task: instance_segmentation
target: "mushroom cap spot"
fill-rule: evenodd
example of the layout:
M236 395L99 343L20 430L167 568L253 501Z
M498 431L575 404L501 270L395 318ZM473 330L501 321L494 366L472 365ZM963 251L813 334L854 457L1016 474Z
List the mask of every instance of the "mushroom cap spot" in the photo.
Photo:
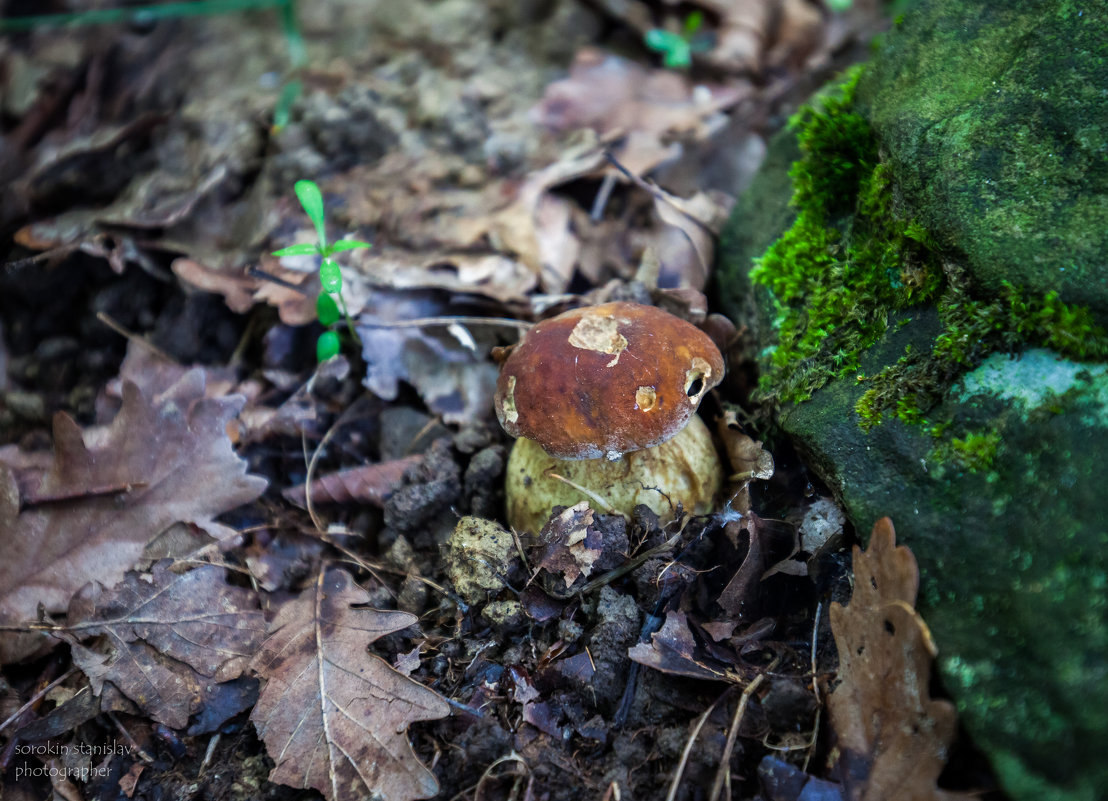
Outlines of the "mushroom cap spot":
M515 424L519 417L515 402L515 396L516 376L509 376L507 380L506 390L503 396L497 396L496 410L502 423Z
M723 378L724 360L710 338L696 327L655 307L623 302L572 310L534 325L525 335L501 366L495 404L500 422L511 435L536 440L550 455L565 459L617 458L623 454L659 445L678 433L687 423L705 394Z
M613 316L589 315L582 317L570 333L568 340L569 344L577 348L616 356L605 366L614 367L618 362L620 356L627 346L629 341L619 332L619 321Z
M655 388L651 386L641 386L636 391L635 401L638 408L645 412L651 411L655 406L657 402L657 394Z
M698 404L703 396L712 387L719 383L719 379L712 381L713 371L712 365L702 358L694 357L690 367L686 372L684 388L687 395L694 404Z

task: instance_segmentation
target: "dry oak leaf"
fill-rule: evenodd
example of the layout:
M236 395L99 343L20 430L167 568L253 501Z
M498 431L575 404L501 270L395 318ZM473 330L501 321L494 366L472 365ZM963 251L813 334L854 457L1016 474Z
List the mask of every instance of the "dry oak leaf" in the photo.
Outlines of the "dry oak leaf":
M55 456L36 493L37 499L56 499L21 511L19 494L10 472L0 465L0 551L6 556L0 563L0 624L17 625L35 618L40 603L51 614L65 610L73 593L91 580L114 586L140 555L147 542L176 522L192 523L220 539L233 535L233 530L214 522L214 517L261 495L266 480L246 474L246 464L233 451L225 427L242 405L242 397L205 398L204 374L197 369L185 375L153 403L133 384L125 382L121 410L110 425L87 437L69 416L58 414L54 421ZM0 639L0 665L29 656L43 645L43 635L25 634Z
M395 670L366 649L379 638L417 623L414 614L352 607L370 602L370 597L345 571L334 569L320 574L313 586L280 608L270 627L271 633L250 666L266 680L251 718L276 765L269 780L294 787L316 789L331 801L370 798L394 801L429 798L439 792L436 777L417 759L404 732L411 722L443 718L450 708L438 694Z
M851 801L940 801L969 798L939 789L935 784L947 759L947 750L957 728L954 705L928 696L931 666L936 650L928 628L914 608L919 582L917 562L908 547L895 545L895 531L889 517L877 521L865 554L856 545L853 552L854 588L849 606L833 603L829 616L840 659L839 684L828 700L832 726L837 735L841 755L840 768L845 797Z
M170 559L161 561L149 575L131 573L110 591L92 581L75 594L68 609L68 631L80 638L105 635L111 652L106 656L76 644L72 645L74 660L89 677L95 693L101 693L104 681L109 681L154 719L176 729L185 728L190 715L198 711L213 684L233 680L242 674L264 638L266 627L254 591L226 584L224 568L208 564L180 574L172 572Z

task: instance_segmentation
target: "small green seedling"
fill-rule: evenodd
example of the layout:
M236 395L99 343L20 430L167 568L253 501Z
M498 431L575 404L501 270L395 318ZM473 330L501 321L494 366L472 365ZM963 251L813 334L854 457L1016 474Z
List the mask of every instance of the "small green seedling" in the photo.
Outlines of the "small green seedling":
M297 244L273 252L273 256L317 255L321 258L319 273L322 290L317 299L316 308L319 321L328 328L334 325L341 317L345 317L351 335L356 343L359 339L342 294L342 278L339 266L331 257L336 253L355 249L373 247L370 243L354 240L341 240L328 245L326 237L323 197L317 184L310 180L299 180L294 187L297 197L316 230L318 242ZM335 330L326 330L317 341L317 359L322 362L338 354L340 350L340 340Z
M643 41L649 49L662 53L664 66L673 69L686 68L691 65L693 51L705 49L700 42L696 41L696 35L704 23L704 14L700 11L694 11L687 16L681 33L658 28L647 31Z

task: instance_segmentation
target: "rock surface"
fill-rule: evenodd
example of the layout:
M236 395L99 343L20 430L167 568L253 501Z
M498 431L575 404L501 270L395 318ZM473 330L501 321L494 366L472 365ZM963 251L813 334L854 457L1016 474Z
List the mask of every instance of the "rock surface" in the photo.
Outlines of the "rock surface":
M853 107L871 126L895 216L927 230L913 234L942 274L939 289L901 304L878 302L829 334L802 362L847 367L811 384L810 398L775 395L773 358L784 318L812 313L801 300L782 305L750 272L755 263L796 220L787 168L801 153L794 131L777 137L760 176L738 204L722 247L718 292L726 311L754 328L764 348L759 358L769 378L762 392L778 403L778 422L842 500L860 533L888 514L922 566L920 607L939 643L941 675L972 735L989 756L1012 798L1094 801L1108 792L1108 576L1108 514L1102 501L1108 440L1108 374L1103 337L1089 322L1108 319L1108 68L1103 44L1108 18L1106 6L1040 2L972 4L938 0L921 3L889 36L860 81ZM860 225L858 211L833 220L828 273L843 273L841 261ZM837 350L864 316L881 321L880 333L852 354ZM891 377L892 406L866 419L864 397L881 376ZM920 254L894 261L888 281L901 280ZM998 330L965 324L987 307ZM936 356L961 336L957 358ZM1065 342L1073 334L1089 347Z

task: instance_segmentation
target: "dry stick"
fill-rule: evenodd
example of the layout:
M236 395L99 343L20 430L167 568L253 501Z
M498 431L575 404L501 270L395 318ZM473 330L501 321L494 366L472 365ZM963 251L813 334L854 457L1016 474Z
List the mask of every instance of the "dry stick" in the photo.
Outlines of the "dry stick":
M154 760L137 742L119 720L112 711L108 711L106 714L131 747L133 752L138 754L141 759L148 764L152 764Z
M649 193L657 199L665 203L695 223L706 232L712 233L709 227L701 220L691 214L685 209L674 203L672 197L652 183L633 173L620 163L610 151L605 151L605 157L613 166L631 180L635 184Z
M508 327L524 330L531 328L533 324L529 322L507 318L486 317L478 316L436 316L395 321L371 321L361 320L359 324L368 328L400 328L446 326L457 324L466 325L482 325Z
M764 679L766 674L772 671L780 661L781 657L777 656L764 671L758 674L744 690L737 706L720 763L717 769L711 792L708 797L709 801L718 801L725 780L730 776L730 761L740 724L751 696Z
M0 731L2 731L16 720L25 712L45 696L47 693L67 679L78 670L75 666L70 669L37 692L22 706L15 712L0 724Z
M601 219L612 192L616 184L616 178L614 173L607 172L604 177L601 185L594 200L590 213L590 220L594 223L598 223Z
M148 350L171 364L179 364L177 360L166 352L152 343L145 337L130 331L105 312L101 311L96 314L98 320L128 340Z
M822 710L822 701L818 683L817 656L818 630L822 606L822 602L818 602L813 626L811 652L811 666L813 690L817 704L813 724L813 730L809 746L801 770L806 773L817 742Z
M698 719L687 741L675 770L665 801L674 801L678 789L693 746L702 728L711 714L722 699L729 693L732 688L728 687L708 708Z
M23 497L20 505L21 509L88 498L126 494L136 489L142 489L148 486L147 482L140 481L106 486L101 486L36 495L28 495Z

